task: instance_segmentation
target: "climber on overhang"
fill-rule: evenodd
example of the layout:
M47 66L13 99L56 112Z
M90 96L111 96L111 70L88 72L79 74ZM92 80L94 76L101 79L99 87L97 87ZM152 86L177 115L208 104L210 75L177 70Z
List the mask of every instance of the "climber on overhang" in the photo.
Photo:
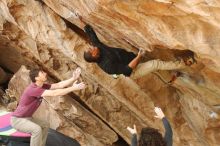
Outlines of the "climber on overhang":
M184 68L186 66L191 65L181 59L180 61L162 61L158 59L148 61L144 63L139 63L144 51L140 50L136 56L133 52L128 52L124 49L120 48L116 48L110 47L101 42L98 38L95 32L91 26L84 21L82 17L77 14L79 19L81 23L81 27L83 27L90 40L91 44L93 47L84 52L84 58L87 62L96 63L97 63L100 68L107 73L117 77L117 75L122 74L126 76L130 76L135 79L143 76L151 72L159 70L171 70Z

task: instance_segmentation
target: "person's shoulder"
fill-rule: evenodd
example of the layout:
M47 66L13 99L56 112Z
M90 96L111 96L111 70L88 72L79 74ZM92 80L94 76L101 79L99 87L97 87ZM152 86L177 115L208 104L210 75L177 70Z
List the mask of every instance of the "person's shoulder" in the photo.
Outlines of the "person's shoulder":
M27 90L31 88L34 88L35 86L35 84L34 83L31 83L24 89Z
M28 85L25 91L27 92L30 91L35 91L41 89L43 89L43 85L42 87L38 86L34 83L32 83Z
M30 92L33 91L33 90L35 87L34 83L30 83L24 90L22 94L23 95L29 95Z

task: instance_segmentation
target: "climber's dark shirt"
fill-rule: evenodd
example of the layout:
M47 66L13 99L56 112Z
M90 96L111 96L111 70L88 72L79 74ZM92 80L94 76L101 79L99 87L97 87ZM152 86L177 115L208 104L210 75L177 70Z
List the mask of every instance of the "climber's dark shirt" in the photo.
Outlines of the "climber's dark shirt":
M162 120L165 130L165 134L164 139L166 143L166 146L172 146L172 141L173 143L172 139L173 135L172 129L170 125L168 120L165 118L162 119ZM131 146L138 146L137 143L138 143L137 140L137 136L138 135L134 134L132 136L131 142Z
M86 33L89 37L92 44L98 48L99 48L100 52L100 57L97 63L102 70L109 74L123 74L126 76L130 76L130 75L132 72L132 67L131 69L128 65L136 56L134 53L125 51L125 50L120 48L116 48L110 47L106 45L101 42L100 41L97 36L93 29L90 25L86 25L84 28L84 29Z

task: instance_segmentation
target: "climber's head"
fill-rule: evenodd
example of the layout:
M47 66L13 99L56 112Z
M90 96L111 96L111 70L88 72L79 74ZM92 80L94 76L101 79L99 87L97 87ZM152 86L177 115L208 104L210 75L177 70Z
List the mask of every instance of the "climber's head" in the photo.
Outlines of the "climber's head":
M141 131L140 140L139 138L138 146L166 146L165 142L162 136L158 131L159 130L157 130L153 128L143 128Z
M42 83L46 81L47 79L47 73L46 73L43 71L39 69L32 69L31 71L30 69L29 76L30 78L33 83L39 82L43 82Z
M84 59L88 62L97 62L100 56L100 52L99 48L95 47L91 47L93 48L89 48L89 50L85 51L84 54Z

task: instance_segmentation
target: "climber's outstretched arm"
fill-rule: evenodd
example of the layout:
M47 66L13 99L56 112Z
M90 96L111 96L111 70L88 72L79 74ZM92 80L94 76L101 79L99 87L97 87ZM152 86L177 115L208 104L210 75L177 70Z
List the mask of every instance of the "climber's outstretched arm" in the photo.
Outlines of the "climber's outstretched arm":
M131 69L135 69L139 63L142 55L143 55L143 51L141 50L139 50L138 54L128 65Z

